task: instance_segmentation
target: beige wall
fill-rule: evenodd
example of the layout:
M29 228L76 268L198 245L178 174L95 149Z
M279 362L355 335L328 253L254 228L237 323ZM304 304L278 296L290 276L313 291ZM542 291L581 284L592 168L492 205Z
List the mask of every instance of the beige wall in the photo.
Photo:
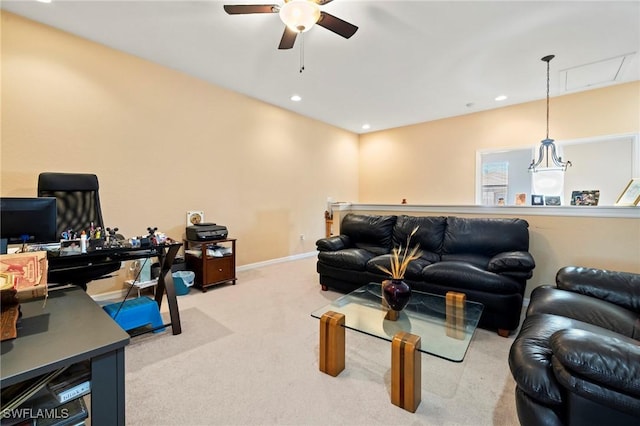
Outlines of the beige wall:
M324 212L329 195L335 199L357 199L358 136L221 88L181 73L2 11L1 124L1 196L36 196L37 175L43 171L90 172L99 176L102 207L107 226L117 226L125 236L141 235L150 226L156 226L173 238L182 239L188 210L205 210L205 220L227 225L231 236L238 239L237 258L240 265L315 251L315 240L324 235Z
M545 136L546 126L546 101L542 100L518 105L363 135L360 138L359 203L400 203L404 197L411 204L444 205L467 205L475 203L475 192L476 154L477 150L537 146ZM553 98L550 103L550 136L558 141L614 134L635 133L640 132L640 81ZM623 189L626 182L620 184Z

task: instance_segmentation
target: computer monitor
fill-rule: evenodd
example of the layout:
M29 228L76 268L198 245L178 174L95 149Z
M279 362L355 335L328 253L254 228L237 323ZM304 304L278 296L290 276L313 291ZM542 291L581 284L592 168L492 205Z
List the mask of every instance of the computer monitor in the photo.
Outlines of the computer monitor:
M31 244L56 242L60 240L56 228L57 217L56 198L52 197L24 198L12 197L0 197L0 238L8 240L8 244L20 244L24 243Z

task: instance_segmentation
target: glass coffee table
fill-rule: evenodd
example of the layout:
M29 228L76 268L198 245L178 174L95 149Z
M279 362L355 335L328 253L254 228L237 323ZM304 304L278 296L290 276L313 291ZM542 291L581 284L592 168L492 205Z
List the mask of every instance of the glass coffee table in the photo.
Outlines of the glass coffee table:
M399 313L391 311L384 300L380 283L370 283L312 312L311 316L320 319L320 370L335 377L344 369L345 349L344 328L353 330L392 342L391 402L413 413L420 403L421 393L421 353L425 353L456 362L463 360L482 313L483 304L467 301L463 293L450 292L445 296L413 291L408 305Z

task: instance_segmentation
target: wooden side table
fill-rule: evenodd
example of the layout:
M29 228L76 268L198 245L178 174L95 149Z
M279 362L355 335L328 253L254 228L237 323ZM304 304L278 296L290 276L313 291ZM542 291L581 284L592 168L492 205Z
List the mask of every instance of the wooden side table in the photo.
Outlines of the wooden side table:
M195 272L195 285L204 292L208 289L206 288L231 281L234 286L237 280L236 273L236 239L227 239L204 241L184 240L185 258L187 268ZM217 246L227 249L231 248L231 252L222 256L211 256L207 254L207 249ZM188 252L189 251L196 249L200 251L200 256Z

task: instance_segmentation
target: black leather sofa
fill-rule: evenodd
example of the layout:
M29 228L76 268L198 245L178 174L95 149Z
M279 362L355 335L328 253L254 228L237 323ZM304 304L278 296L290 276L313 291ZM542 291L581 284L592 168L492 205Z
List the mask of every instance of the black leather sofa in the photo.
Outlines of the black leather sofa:
M389 267L392 247L406 246L407 238L417 225L418 229L411 241L410 246L418 244L422 252L422 256L409 265L404 280L415 290L444 295L448 291L464 292L468 300L484 303L484 308L479 326L497 331L505 337L519 326L526 282L532 275L535 263L529 251L528 223L521 219L495 219L430 216L361 215L349 213L342 220L339 235L318 240L316 244L319 251L317 265L320 283L323 289L331 288L344 292L350 292L370 282L380 282L388 277L377 266Z
M519 420L523 426L546 425L640 425L640 274L579 267L566 267L557 272L556 286L539 286L532 292L525 320L510 350L509 363L516 385L515 397Z

